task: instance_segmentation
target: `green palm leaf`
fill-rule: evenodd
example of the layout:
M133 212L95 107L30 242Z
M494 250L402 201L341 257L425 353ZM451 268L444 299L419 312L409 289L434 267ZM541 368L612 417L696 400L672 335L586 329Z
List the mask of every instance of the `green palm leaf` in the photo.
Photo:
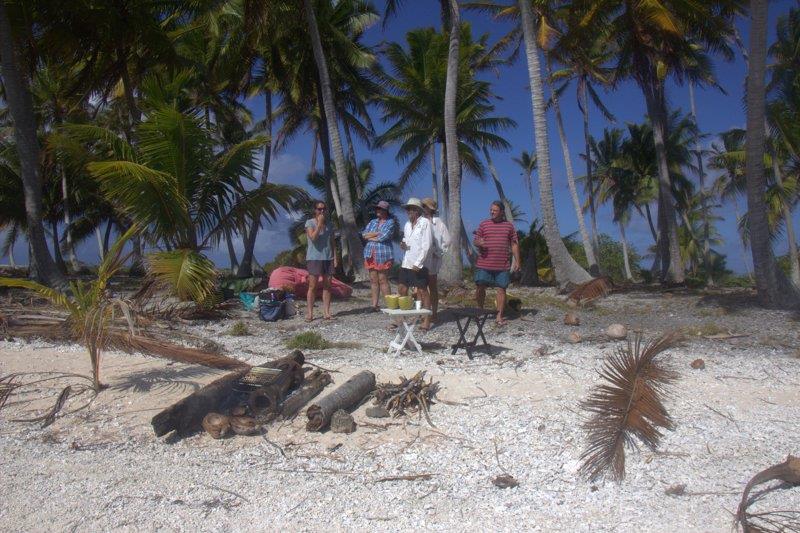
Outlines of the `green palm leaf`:
M160 252L150 254L147 259L148 274L158 283L170 289L176 297L182 300L190 300L201 303L209 297L214 291L217 274L213 264L210 260L198 252L188 249L179 249L179 250Z

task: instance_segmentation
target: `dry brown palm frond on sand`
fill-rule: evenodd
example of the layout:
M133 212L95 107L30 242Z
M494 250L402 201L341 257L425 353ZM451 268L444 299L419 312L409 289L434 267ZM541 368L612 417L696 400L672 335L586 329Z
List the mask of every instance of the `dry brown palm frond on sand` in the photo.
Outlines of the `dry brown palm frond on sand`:
M757 485L776 480L793 485L800 485L800 458L789 455L784 462L772 466L756 474L746 485L736 515L736 523L742 526L744 532L800 531L800 511L775 511L764 513L751 514L746 511L751 502L749 496L752 489Z
M605 360L600 376L607 382L596 386L582 404L583 409L592 414L584 426L588 433L588 445L581 457L581 473L592 480L608 475L620 482L625 476L625 446L636 448L639 441L652 450L656 448L662 436L662 430L673 429L673 422L662 402L668 385L677 378L677 373L667 369L656 359L659 354L677 344L681 337L680 332L669 332L643 346L641 333L637 333L625 348L620 348Z
M602 276L577 285L568 295L568 299L580 304L588 302L608 295L614 288L614 284L610 277L606 276Z
M115 332L108 339L110 346L128 352L137 351L146 354L188 364L195 364L211 368L227 370L241 369L251 367L247 363L233 358L199 349L187 347L155 339L148 336Z

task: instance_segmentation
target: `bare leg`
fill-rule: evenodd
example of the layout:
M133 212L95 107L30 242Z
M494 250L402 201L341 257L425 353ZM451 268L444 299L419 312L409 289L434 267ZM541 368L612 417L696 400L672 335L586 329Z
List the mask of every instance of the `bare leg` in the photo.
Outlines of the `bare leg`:
M408 288L407 286L403 284L399 284L398 287L398 293L400 296L404 296L408 295Z
M306 316L307 321L313 320L313 310L316 297L316 289L318 281L317 277L311 274L308 278L307 305Z
M485 286L481 285L477 285L476 288L475 299L479 308L483 308L485 302L486 290Z
M429 290L426 288L417 288L417 293L418 297L422 302L423 307L426 309L431 309L431 299ZM422 322L421 329L426 330L430 329L431 325L431 315L426 315Z
M323 276L323 289L322 294L324 319L330 319L331 317L330 305L331 305L331 276Z
M369 270L370 283L371 295L372 307L377 309L379 300L379 275L378 271L373 270Z
M506 290L498 287L496 290L496 300L497 312L496 321L498 325L502 325L506 322L503 316L506 300Z
M391 294L391 290L388 278L388 271L380 271L377 273L379 281L380 290L384 296Z
M429 275L429 289L432 314L431 319L435 321L438 316L438 305L439 301L438 286L438 275Z

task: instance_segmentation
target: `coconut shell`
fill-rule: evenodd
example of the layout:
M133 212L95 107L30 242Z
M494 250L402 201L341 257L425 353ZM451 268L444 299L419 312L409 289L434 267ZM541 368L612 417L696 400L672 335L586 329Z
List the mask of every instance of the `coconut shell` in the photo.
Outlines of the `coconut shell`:
M582 336L578 333L573 331L569 336L568 338L569 342L574 344L579 343L582 341Z
M214 439L219 439L227 435L231 428L230 419L228 416L213 412L210 412L203 418L202 425L203 429Z
M252 435L258 433L259 429L260 429L257 422L254 418L247 416L230 417L230 425L232 430L238 435Z
M574 326L579 326L580 324L580 320L578 316L574 313L570 312L565 315L565 316L563 321L565 325Z
M627 338L627 329L624 325L620 324L612 324L607 327L605 331L606 335L612 339L622 340Z

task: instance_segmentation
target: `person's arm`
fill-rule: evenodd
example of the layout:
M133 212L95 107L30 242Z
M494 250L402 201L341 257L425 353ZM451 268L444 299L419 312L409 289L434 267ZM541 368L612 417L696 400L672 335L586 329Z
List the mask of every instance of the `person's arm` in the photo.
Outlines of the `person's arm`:
M331 231L330 242L333 255L333 265L334 269L338 268L338 261L336 245L335 232Z
M414 270L420 270L424 265L425 260L430 252L433 238L431 224L427 222L421 229L418 239L418 254L413 264Z
M313 219L309 219L306 223L306 232L308 239L312 241L316 239L324 226L324 221L321 223L319 218L315 218Z
M375 232L375 236L374 240L378 242L390 242L394 233L395 222L393 218L389 218L379 227L377 232Z
M473 239L473 243L475 247L479 248L483 247L484 242L483 237L483 229L480 224L477 229L473 233L474 238Z
M514 257L514 261L511 267L511 271L513 272L520 271L521 267L520 247L518 242L512 242L511 248L513 257Z
M374 220L368 223L365 229L362 233L362 237L366 240L374 240L375 236L378 234L376 231L372 230Z

